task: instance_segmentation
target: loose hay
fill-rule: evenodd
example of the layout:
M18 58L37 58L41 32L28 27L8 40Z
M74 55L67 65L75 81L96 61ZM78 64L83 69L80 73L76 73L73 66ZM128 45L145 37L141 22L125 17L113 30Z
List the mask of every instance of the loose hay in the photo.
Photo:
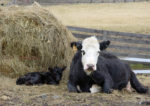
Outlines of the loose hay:
M16 76L24 74L28 72L40 71L44 70L45 72L49 66L53 67L57 65L58 66L70 65L69 64L72 57L72 51L70 47L70 42L74 40L76 40L68 30L47 10L40 6L39 4L35 3L34 5L28 6L23 7L19 6L6 7L0 8L1 12L0 13L0 73L7 76L12 77L16 77Z

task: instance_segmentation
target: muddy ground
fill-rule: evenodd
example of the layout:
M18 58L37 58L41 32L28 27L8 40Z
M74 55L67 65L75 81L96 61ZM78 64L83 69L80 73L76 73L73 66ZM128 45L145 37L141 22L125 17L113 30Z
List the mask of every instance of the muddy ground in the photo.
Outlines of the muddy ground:
M150 94L139 94L135 92L130 93L124 90L123 91L119 91L115 90L112 94L96 93L97 94L83 93L68 93L67 88L65 83L61 82L62 83L58 86L50 85L30 86L18 86L14 83L16 79L7 78L7 77L0 76L0 106L52 106L62 106L66 105L73 106L89 106L93 105L104 106L135 106L146 105L150 105ZM145 85L149 86L150 88L150 75L138 75L139 80Z

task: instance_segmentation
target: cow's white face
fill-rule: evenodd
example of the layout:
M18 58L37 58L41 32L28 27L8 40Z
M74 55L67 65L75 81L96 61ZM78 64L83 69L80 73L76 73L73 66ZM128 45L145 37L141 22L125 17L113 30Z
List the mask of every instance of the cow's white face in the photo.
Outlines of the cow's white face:
M82 48L81 53L82 51L82 57L81 61L82 61L83 68L87 75L88 73L88 76L91 72L96 70L96 67L97 63L100 50L99 47L99 43L96 37L91 37L89 38L85 38L87 39L83 40L82 44Z

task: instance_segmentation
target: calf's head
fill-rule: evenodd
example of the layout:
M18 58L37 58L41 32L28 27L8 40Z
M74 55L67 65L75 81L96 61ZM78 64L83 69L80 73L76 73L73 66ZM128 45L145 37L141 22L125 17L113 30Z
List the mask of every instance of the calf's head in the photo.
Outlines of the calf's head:
M66 68L66 66L65 66L61 68L60 68L56 66L57 67L51 68L49 67L48 69L50 72L54 80L55 80L58 84L61 79L63 74L63 72Z
M111 41L104 41L100 43L98 41L96 37L94 36L95 37L90 37L83 40L82 43L78 42L72 42L71 47L73 47L73 45L77 46L77 50L80 52L81 52L82 55L81 60L83 67L84 71L88 74L89 74L93 71L95 71L97 67L96 67L100 51L104 50L109 46L110 42Z

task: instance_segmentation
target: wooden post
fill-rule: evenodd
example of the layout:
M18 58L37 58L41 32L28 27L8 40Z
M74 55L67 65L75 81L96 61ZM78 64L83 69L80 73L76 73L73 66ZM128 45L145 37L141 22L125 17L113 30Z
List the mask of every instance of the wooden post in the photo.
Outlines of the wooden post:
M15 4L17 3L17 0L12 0L12 3Z

